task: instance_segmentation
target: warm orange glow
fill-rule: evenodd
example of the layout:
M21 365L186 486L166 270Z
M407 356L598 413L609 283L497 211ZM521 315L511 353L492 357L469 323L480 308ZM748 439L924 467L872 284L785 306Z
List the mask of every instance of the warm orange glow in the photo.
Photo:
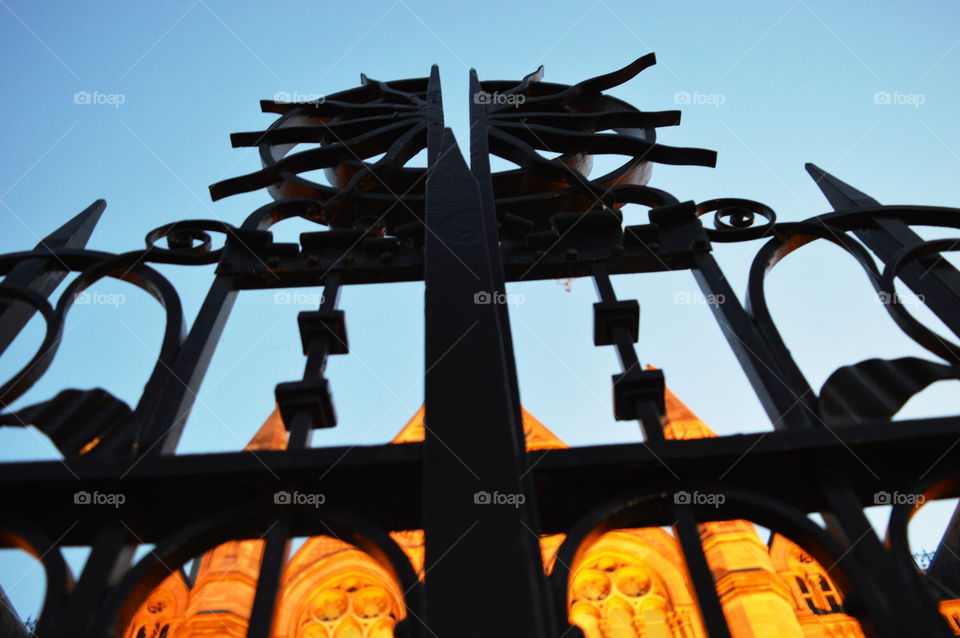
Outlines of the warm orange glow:
M678 543L667 529L646 528L610 531L583 552L571 571L569 618L591 638L706 638ZM827 571L790 540L775 534L769 547L761 542L752 523L740 520L701 524L701 539L734 637L863 636L856 621L839 611L841 599ZM282 596L277 611L275 638L390 638L395 624L405 616L402 592L392 577L369 556L338 539L322 536L308 539L293 556L284 572ZM263 541L236 541L219 546L202 557L195 585L190 589L178 572L173 574L156 589L133 617L124 638L190 638L220 636L244 637L258 570ZM666 437L684 439L716 436L702 421L668 390ZM557 449L569 447L524 409L523 426L528 450ZM249 443L248 449L280 449L286 446L286 431L276 410ZM422 529L390 533L423 580L424 536ZM399 444L424 440L424 411L422 407L391 442ZM551 572L565 535L550 535L540 538L545 571ZM960 636L960 600L941 602L941 612Z

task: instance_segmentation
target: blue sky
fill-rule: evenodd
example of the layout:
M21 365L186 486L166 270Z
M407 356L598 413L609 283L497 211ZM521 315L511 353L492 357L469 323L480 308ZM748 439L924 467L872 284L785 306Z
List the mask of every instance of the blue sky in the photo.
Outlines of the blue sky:
M412 0L354 3L180 1L163 3L89 2L79 3L0 0L0 52L5 60L0 84L3 151L0 161L0 253L25 249L98 197L109 205L89 245L118 252L139 248L148 230L179 219L214 218L237 224L267 200L262 192L210 203L208 184L259 168L255 151L230 149L229 132L264 129L274 117L259 113L258 100L280 93L326 94L356 86L361 72L378 79L418 77L440 64L447 122L466 148L468 67L476 67L482 79L517 79L544 63L547 81L571 83L615 69L652 50L660 63L611 93L645 110L683 109L682 125L660 131L662 143L716 149L717 168L655 166L651 183L686 201L740 196L767 203L785 220L798 220L830 210L802 166L811 160L885 203L957 205L960 127L957 117L960 4L834 3L803 0L736 5L704 2L638 3L612 0L536 3L419 2ZM524 302L511 307L523 403L570 445L639 440L638 427L611 419L609 377L619 366L610 348L594 348L591 341L592 282L575 279L568 290L552 281L511 285ZM349 288L341 295L353 352L332 360L328 368L341 425L315 435L313 445L386 442L422 403L422 284ZM901 335L873 296L861 272L833 247L813 246L786 261L768 280L768 297L783 334L816 390L835 368L871 357L927 356ZM705 304L676 304L677 294L697 290L689 272L615 278L619 297L639 299L642 309L640 359L664 368L669 386L720 434L771 429ZM179 451L239 450L271 410L274 384L299 377L303 368L295 315L311 304L285 303L269 291L243 294L237 304ZM101 282L94 291L122 296L122 304L76 307L68 318L66 339L51 370L17 405L41 402L63 387L103 387L132 404L146 379L162 333L160 308L144 294L119 283ZM23 614L33 613L43 578L4 553L0 581ZM189 321L211 280L211 268L160 268L179 288ZM0 460L57 457L34 431L2 431ZM903 414L918 416L957 412L954 382L937 385L908 405ZM929 505L912 527L916 546L933 549L953 503ZM716 256L741 295L756 244L717 247ZM0 362L4 379L24 364L40 342L41 327L34 321ZM274 228L278 240L294 241L309 225L291 221ZM629 223L643 222L642 210L626 211ZM919 307L915 313L943 331L936 320ZM90 104L75 103L78 91L91 94Z

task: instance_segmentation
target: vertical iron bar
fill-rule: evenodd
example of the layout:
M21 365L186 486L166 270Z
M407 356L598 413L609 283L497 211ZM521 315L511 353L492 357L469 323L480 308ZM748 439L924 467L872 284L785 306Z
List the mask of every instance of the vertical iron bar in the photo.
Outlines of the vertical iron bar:
M269 638L273 635L275 620L275 610L281 591L283 571L288 558L290 545L289 540L291 525L288 519L282 518L266 533L255 595L246 636L248 638Z
M540 513L537 505L534 481L527 462L519 386L508 304L497 304L495 309L499 323L507 380L507 391L513 398L510 406L513 418L520 430L522 452L517 460L521 489L528 499L525 505L526 530L530 533L526 540L532 544L534 559L530 566L533 571L531 577L541 591L539 598L541 603L540 614L545 624L545 633L555 636L559 629L552 623L555 616L552 597L548 593L548 585L542 563L539 538L541 532ZM506 279L502 261L500 237L500 223L495 204L486 118L486 107L475 97L481 89L480 81L475 69L471 69L469 76L470 130L470 169L478 183L482 210L482 217L493 279L497 290L506 293Z
M636 406L637 417L642 427L645 438L645 442L649 444L655 444L665 441L662 418L657 409L656 405L649 401L637 401Z
M246 637L251 638L271 638L274 631L276 606L281 593L283 572L289 557L292 524L290 518L281 518L266 532L258 579ZM296 413L289 428L290 433L286 450L299 450L305 447L312 423L309 413L303 411Z
M99 607L109 589L130 566L137 546L132 542L128 530L121 525L108 525L101 529L93 543L79 580L71 592L66 607L60 617L61 621L57 634L65 635L86 636L91 622L96 618L90 611Z
M674 525L697 601L702 620L710 638L730 638L730 632L716 588L713 576L702 547L698 525L691 509L682 505L675 505L670 508L675 521Z
M722 299L724 303L713 303L711 307L718 323L775 429L814 428L815 423L803 403L805 389L799 387L793 388L787 383L785 374L780 368L749 315L743 307L729 282L712 255L708 253L699 253L693 256L695 266L693 273L704 294L714 299Z
M140 453L154 455L173 454L179 441L207 370L236 298L237 290L232 276L217 275L190 330L172 371L173 378L167 386L161 389L163 395L153 418L148 421L140 443Z
M316 335L309 345L303 378L323 376L329 356L331 341L336 338L332 333ZM327 275L322 301L319 307L319 311L331 312L336 309L341 287L341 275L336 272L332 272Z
M904 583L897 574L892 557L863 511L860 499L845 479L831 470L821 469L817 472L816 480L827 502L828 509L821 513L829 531L842 542L871 576L869 589L855 592L869 612L873 629L878 636L941 635L943 623L936 611L930 609L920 594L912 589L912 583Z
M503 299L502 266L492 207L485 209L479 184L465 164L450 130L444 129L439 147L430 149L431 164L427 184L425 265L426 347L424 494L426 624L436 636L491 636L543 638L556 633L547 629L553 620L542 612L548 607L533 498L526 470L526 457L505 308L499 308ZM507 598L496 594L504 581L513 583L513 594ZM485 294L492 303L478 303L477 293ZM495 609L497 613L477 613L478 609ZM471 89L478 84L471 74Z
M655 404L650 401L638 400L634 409L643 431L647 443L658 443L664 441L663 420ZM612 337L623 373L636 369L640 371L640 363L633 340L626 327L620 324L613 328ZM618 301L606 265L596 264L591 269L592 275L600 301L610 303Z

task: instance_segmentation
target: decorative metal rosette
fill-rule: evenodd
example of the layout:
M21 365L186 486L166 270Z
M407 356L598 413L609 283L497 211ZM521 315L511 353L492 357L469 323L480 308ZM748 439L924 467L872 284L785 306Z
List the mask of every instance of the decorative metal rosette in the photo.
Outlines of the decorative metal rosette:
M527 219L540 229L548 227L550 216L557 213L580 212L603 208L619 208L628 202L660 207L677 201L669 194L645 186L650 178L652 163L715 166L716 153L710 150L672 147L657 143L656 128L680 124L680 111L645 112L603 92L625 83L655 63L655 55L649 54L614 72L589 79L572 86L542 82L543 66L519 82L483 81L473 96L474 120L481 119L485 129L489 153L516 163L519 169L495 173L491 176L498 218L510 215ZM623 163L605 174L590 178L594 155L615 155L628 157ZM553 158L544 157L543 152L560 154Z
M421 78L382 83L361 75L362 86L306 103L288 103L269 100L261 102L262 111L282 114L267 131L232 134L231 139L235 147L258 146L263 166L259 171L213 184L210 189L213 200L266 187L275 200L299 198L316 200L309 218L332 228L369 227L373 220L382 219L390 228L423 216L426 168L405 167L406 163L426 147L429 122L443 122L438 91L428 96L431 78ZM330 185L320 184L302 174L323 169Z
M580 212L632 203L659 206L675 202L668 194L644 187L650 176L652 163L714 166L717 153L702 149L669 147L656 143L656 128L680 123L680 111L643 112L602 92L624 83L656 62L651 53L616 71L571 86L542 82L543 67L519 81L476 81L472 96L471 129L474 141L486 152L516 163L519 168L490 175L498 220L510 215L528 220L534 227L547 228L550 216L559 212ZM259 146L263 169L212 185L211 194L216 199L266 187L275 200L314 200L310 211L300 215L333 228L366 228L381 222L389 235L398 225L423 219L426 178L430 169L405 165L428 146L430 126L443 126L439 73L435 67L429 77L381 83L362 75L362 86L309 102L293 103L262 101L262 110L282 115L267 131L233 134L233 146ZM622 155L629 159L600 177L589 178L595 154ZM329 185L310 180L305 174L323 169ZM560 154L553 158L543 157L542 152Z

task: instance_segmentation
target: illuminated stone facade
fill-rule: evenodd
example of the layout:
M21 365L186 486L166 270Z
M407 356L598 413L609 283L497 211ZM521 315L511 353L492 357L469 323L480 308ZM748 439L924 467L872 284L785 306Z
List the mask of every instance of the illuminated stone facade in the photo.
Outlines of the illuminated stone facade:
M790 540L774 534L769 544L762 542L751 522L737 520L701 524L701 539L731 631L736 638L851 638L863 635L856 621L842 612L840 595L826 570ZM604 534L572 567L568 614L589 638L705 638L678 544L671 532L664 528L624 529ZM322 536L307 539L293 556L284 574L275 638L390 638L395 624L404 617L401 589L383 569L363 552L334 538ZM220 546L201 557L192 588L178 571L170 575L145 601L130 623L125 638L244 637L255 586L263 541L235 541ZM666 437L677 439L709 437L716 435L668 390ZM568 447L524 409L523 422L528 450ZM286 433L277 411L271 414L247 449L277 449L285 446ZM422 579L424 554L421 529L392 533ZM399 444L424 440L422 408L392 441ZM564 535L552 535L540 539L546 571L551 570ZM960 604L960 600L941 603L941 611L960 636Z

